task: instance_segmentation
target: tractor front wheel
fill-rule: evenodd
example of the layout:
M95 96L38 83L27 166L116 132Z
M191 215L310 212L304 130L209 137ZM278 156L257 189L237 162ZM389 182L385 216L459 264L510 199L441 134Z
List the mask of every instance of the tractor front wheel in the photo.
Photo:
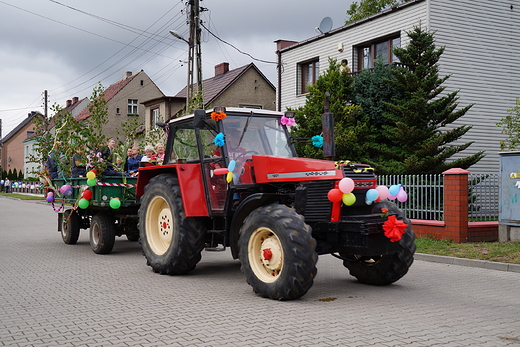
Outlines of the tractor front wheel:
M263 297L267 297L278 300L287 300L296 299L304 295L312 287L314 278L317 272L316 265L318 256L315 250L316 242L311 235L311 229L304 221L303 217L287 206L278 204L270 204L256 209L246 218L240 231L239 246L239 255L242 270L246 276L247 283L251 285L256 293Z
M408 225L399 243L399 248L395 253L391 254L372 256L343 255L344 260L343 265L349 269L351 275L357 278L358 281L365 284L378 285L387 285L395 282L404 276L408 271L413 261L413 257L416 249L415 242L415 234L412 229L410 220L406 218L403 212L392 202L387 201L374 204L374 211L380 212L382 208L388 209L388 214L395 214L398 220L402 220Z

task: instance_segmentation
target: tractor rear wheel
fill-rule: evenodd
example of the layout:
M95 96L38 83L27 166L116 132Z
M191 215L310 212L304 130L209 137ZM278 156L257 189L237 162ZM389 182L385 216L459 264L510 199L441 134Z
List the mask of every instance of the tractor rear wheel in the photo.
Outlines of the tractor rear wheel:
M63 212L62 218L62 222L61 235L64 243L69 244L76 244L78 240L80 233L80 226L81 218L77 212L72 209L69 209Z
M399 243L399 250L392 254L373 256L342 255L346 259L343 263L345 267L349 269L351 275L357 278L358 281L365 284L378 285L387 285L395 282L404 276L408 271L413 262L413 257L416 249L415 242L415 234L412 229L410 220L406 218L403 212L393 202L386 201L374 204L374 211L381 211L381 208L388 208L388 214L395 214L398 220L402 220L408 225Z
M112 250L114 246L115 242L115 231L114 222L112 218L109 214L105 213L96 213L92 218L90 226L90 244L93 251L97 254L109 254Z
M316 241L311 235L311 227L304 222L303 217L287 206L278 204L270 204L256 209L246 218L240 231L239 246L239 255L242 270L246 276L247 283L251 285L256 293L263 297L279 300L287 300L296 299L304 295L312 287L317 271L316 265L318 258L316 251Z
M201 252L204 247L205 226L197 218L185 217L180 189L177 178L167 173L153 177L145 188L145 192L141 200L141 205L139 211L139 229L144 254L147 260L147 264L156 272L161 274L176 275L184 274L193 270L201 258Z

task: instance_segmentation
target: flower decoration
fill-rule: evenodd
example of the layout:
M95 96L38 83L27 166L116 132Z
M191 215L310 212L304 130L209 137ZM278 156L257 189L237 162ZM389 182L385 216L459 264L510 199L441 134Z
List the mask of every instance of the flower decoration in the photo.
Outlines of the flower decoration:
M316 148L321 148L323 147L323 143L324 141L322 136L320 135L316 135L311 138L313 146L318 147Z
M405 231L404 231L408 225L409 224L405 224L402 220L398 220L395 215L391 215L383 225L384 235L389 238L391 242L395 242L400 240Z
M216 121L218 122L218 121L223 119L227 116L226 113L222 112L212 112L211 114L211 118Z
M99 166L98 163L102 163L104 160L102 157L102 156L101 152L97 151L90 151L90 154L87 154L87 158L88 162L86 166L87 171L88 170L91 168L95 169L95 168Z
M288 127L295 125L295 119L293 118L289 118L284 115L283 115L280 120L280 123L283 125L290 126Z
M224 138L224 134L222 133L218 133L220 134L217 134L214 140L215 145L219 146L220 147L224 146L225 142Z

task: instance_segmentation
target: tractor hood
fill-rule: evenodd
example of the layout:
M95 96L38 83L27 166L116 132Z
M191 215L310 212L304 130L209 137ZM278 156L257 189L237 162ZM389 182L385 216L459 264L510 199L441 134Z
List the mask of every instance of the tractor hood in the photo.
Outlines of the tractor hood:
M344 177L342 171L335 167L335 162L331 161L305 158L269 156L265 155L252 155L252 163L254 168L256 183L269 183L295 181L307 181L341 179Z

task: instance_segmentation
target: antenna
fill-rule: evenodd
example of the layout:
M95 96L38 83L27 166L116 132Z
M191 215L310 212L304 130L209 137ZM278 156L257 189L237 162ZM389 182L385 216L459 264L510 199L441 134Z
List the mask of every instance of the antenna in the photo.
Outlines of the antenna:
M332 19L330 17L326 17L324 18L323 18L319 26L315 28L316 31L322 34L329 32L332 29L333 23Z

